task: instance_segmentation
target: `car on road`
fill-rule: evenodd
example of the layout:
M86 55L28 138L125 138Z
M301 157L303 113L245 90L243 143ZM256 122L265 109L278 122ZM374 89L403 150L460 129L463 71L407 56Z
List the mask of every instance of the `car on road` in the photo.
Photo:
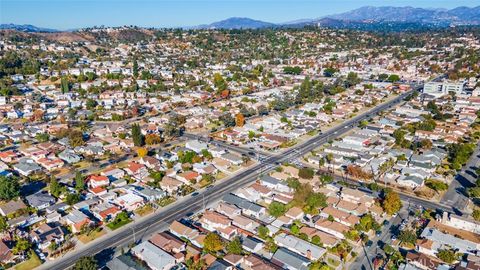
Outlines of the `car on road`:
M380 237L382 232L379 230L377 231L376 232L376 236L379 237Z
M197 196L198 194L199 196L199 192L194 192L190 195L193 197Z
M371 247L373 245L373 241L369 240L365 245L368 247Z
M391 239L392 241L396 241L397 239L396 235L392 235Z
M215 186L211 184L207 186L206 189L210 189Z
M384 226L387 226L391 223L387 220L385 220L383 223Z

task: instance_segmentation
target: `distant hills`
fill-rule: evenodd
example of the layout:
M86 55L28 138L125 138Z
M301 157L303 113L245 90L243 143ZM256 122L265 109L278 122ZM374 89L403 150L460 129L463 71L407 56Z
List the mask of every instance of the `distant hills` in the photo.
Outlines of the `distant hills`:
M255 29L266 28L277 27L276 24L248 18L233 17L224 20L205 25L194 26L193 28L200 29L243 29L241 28L250 29Z
M14 24L0 24L0 30L2 29L15 30L23 32L35 33L36 32L58 32L58 30L46 28L43 28L32 25L26 24L22 25Z
M313 19L303 19L282 23L274 23L242 17L234 17L216 22L185 28L190 29L252 29L275 28L299 28L307 26L318 26L327 28L344 29L353 29L373 31L377 30L394 31L399 31L446 27L465 25L480 25L480 6L474 7L458 7L450 10L444 9L431 9L408 7L398 7L386 6L380 7L366 6L343 13L330 15L325 16ZM58 30L38 27L31 25L1 24L0 29L10 29L25 32L58 32Z
M429 9L409 7L394 7L390 6L378 7L366 6L354 10L339 14L329 15L314 19L303 19L277 24L245 18L231 18L206 25L201 25L193 28L208 29L237 29L244 28L248 29L271 28L300 27L309 26L318 26L334 28L348 28L368 30L375 30L375 28L407 29L413 29L417 27L444 27L460 25L480 25L480 6L471 8L467 7L458 7L450 10L440 9Z

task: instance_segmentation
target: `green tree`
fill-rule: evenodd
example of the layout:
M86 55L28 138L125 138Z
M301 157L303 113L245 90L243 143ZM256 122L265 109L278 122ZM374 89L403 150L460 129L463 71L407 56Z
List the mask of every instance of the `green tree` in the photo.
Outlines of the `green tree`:
M64 77L62 77L61 80L61 89L62 93L66 93L70 91L70 88L68 80Z
M57 180L58 179L54 178L50 181L49 190L51 195L57 198L61 195L63 191L63 187L61 185Z
M274 217L279 217L283 215L287 210L285 205L281 203L274 201L269 205L268 210L269 214Z
M440 249L437 254L437 257L446 263L450 264L457 260L458 258L458 254L456 254L454 250L448 249Z
M264 225L260 225L257 229L258 234L260 238L265 239L269 236L269 229L265 226Z
M388 77L388 81L391 82L396 82L400 80L400 79L399 75L393 74L392 74Z
M81 172L77 171L76 170L75 177L75 189L79 192L83 191L85 188L85 179Z
M235 237L234 239L227 244L226 248L228 253L232 254L236 254L238 255L242 254L243 249L242 248L242 244L239 237Z
M215 252L219 251L223 249L223 243L219 235L215 233L209 233L205 238L204 243L204 247L206 251L211 252Z
M480 210L477 209L473 210L472 215L472 216L476 221L480 221ZM0 227L1 229L1 225Z
M304 179L312 179L314 175L314 173L313 169L305 167L304 167L300 169L299 170L298 176Z
M18 178L16 177L12 177L0 176L0 200L10 200L15 198L19 196L20 192L20 186L18 182Z
M134 58L133 63L133 75L136 79L139 76L138 63L136 58Z
M5 217L1 215L0 216L0 233L3 232L5 232L9 227L9 225L8 225L6 217Z
M87 100L85 105L88 110L90 110L95 109L98 104L94 99L87 99Z
M415 232L411 230L405 230L400 232L398 239L403 243L415 244L416 240L417 240L417 236Z
M90 257L84 256L86 257L81 257L75 264L73 268L73 270L96 270L98 269L98 265L96 260L92 257Z
M32 247L32 244L26 239L22 238L18 238L14 247L12 250L14 254L23 254L27 251Z
M131 135L133 142L135 146L139 147L144 145L144 137L142 133L141 134L141 129L139 125L140 124L133 124L131 128Z
M81 200L80 195L81 194L75 193L68 193L65 198L65 202L69 205L72 205L77 203Z

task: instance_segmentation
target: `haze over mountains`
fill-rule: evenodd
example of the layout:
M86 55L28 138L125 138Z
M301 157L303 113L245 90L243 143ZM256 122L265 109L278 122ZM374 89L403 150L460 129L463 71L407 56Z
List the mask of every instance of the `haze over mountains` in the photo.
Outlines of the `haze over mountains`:
M346 28L366 30L384 29L397 30L411 30L420 27L446 27L462 25L480 25L480 6L474 7L458 7L450 10L444 9L430 9L410 7L396 7L388 6L380 7L367 6L339 14L329 15L314 19L300 19L293 21L282 23L274 23L242 17L234 17L216 22L190 27L184 27L191 29L243 29L280 28L294 27L317 26L336 28ZM0 29L11 29L26 32L54 32L57 30L27 25L1 24Z

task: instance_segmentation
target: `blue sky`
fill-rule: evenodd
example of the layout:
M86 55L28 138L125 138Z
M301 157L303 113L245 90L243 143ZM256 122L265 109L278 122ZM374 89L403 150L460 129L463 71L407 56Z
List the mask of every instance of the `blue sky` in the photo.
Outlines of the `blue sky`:
M111 26L134 25L152 27L167 27L188 26L209 23L231 17L247 17L277 23L306 18L316 18L331 14L339 13L367 5L378 6L409 6L429 8L453 8L459 6L475 6L480 5L479 0L364 0L208 0L54 0L0 0L0 23L31 24L38 26L65 30L75 28L103 25Z

